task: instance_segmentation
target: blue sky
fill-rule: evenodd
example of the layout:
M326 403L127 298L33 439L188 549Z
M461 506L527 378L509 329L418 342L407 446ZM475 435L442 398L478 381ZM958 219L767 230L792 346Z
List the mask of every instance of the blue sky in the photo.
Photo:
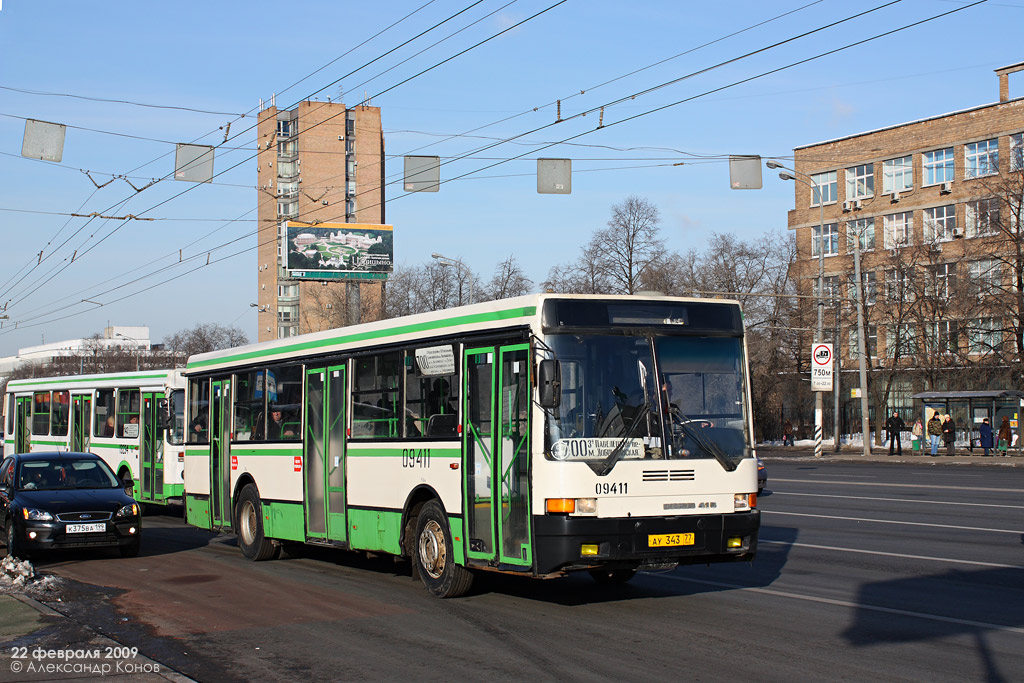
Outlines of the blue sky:
M475 171L503 158L524 157L443 185L439 193L404 194L398 184L387 187L386 221L394 225L397 262L423 264L434 250L462 259L484 278L511 253L537 283L553 265L569 261L594 230L605 226L612 205L633 194L645 197L661 209L663 234L672 250L700 249L712 231L749 237L784 229L794 189L768 171L761 191L731 191L724 154L790 157L795 146L996 101L999 87L993 69L1024 60L1019 49L1024 0L992 2L703 97L706 92L970 3L953 0L904 0L843 24L606 108L600 131L597 114L576 115L886 3L797 0L719 3L569 0L478 48L377 97L379 92L553 5L558 0L486 0L402 49L396 46L471 4L437 0L364 45L358 45L427 2L98 2L5 0L0 13L0 153L0 224L4 240L0 301L10 301L0 336L0 355L12 355L20 347L100 333L105 325L149 325L154 340L204 321L238 325L255 339L256 262L253 213L257 199L253 133L243 133L217 152L216 172L241 164L201 187L166 179L138 193L122 179L97 190L84 169L100 184L125 174L137 188L172 171L174 142L220 143L228 121L233 135L247 128L261 97L284 107L309 96L355 104L366 94L382 109L389 178L401 172L403 153L461 156L489 140L451 134L512 138L553 123L559 98L563 122L441 168L443 179ZM61 164L20 158L25 117L69 125ZM534 171L537 156L573 158L572 195L537 195ZM207 110L203 113L15 92L11 88ZM126 222L29 212L135 214L171 220ZM1011 96L1024 96L1024 76L1011 77ZM626 122L616 122L688 98L693 100ZM351 50L346 56L289 90L288 86ZM375 64L322 89L382 54ZM419 55L414 54L466 26L465 30ZM537 148L584 133L571 144ZM201 258L177 266L179 252ZM232 239L231 247L213 250L207 267L204 253Z

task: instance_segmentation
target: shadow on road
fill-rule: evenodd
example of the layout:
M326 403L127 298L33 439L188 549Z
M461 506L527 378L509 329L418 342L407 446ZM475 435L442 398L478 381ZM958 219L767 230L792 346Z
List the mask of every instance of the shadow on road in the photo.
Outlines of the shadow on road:
M861 647L883 644L935 641L953 636L969 635L974 637L980 661L986 673L985 680L1002 681L1008 679L997 668L986 637L994 632L1009 630L1019 633L1024 624L1021 589L1024 584L1024 570L1013 568L994 568L974 571L951 570L946 572L867 584L861 587L856 600L858 606L853 621L842 635L853 645Z

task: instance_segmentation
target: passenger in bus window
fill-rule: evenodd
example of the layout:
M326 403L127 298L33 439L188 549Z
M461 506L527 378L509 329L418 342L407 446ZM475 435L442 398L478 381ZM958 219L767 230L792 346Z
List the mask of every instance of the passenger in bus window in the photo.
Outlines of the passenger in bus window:
M189 440L192 442L202 442L206 440L206 423L205 416L200 413L193 420L190 426L190 431Z
M105 423L103 437L113 437L115 432L115 421L113 416L108 416Z
M271 410L271 419L268 425L268 431L267 436L268 440L278 440L292 438L295 434L294 429L289 425L285 425L282 411L278 409Z

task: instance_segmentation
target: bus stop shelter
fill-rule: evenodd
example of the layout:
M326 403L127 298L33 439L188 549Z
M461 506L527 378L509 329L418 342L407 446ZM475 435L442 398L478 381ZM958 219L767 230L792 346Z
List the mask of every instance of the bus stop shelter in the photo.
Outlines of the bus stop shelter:
M1003 416L1008 418L1015 437L1013 447L1020 448L1022 444L1020 439L1021 427L1020 413L1024 404L1024 392L1016 390L992 390L988 391L937 391L916 393L911 398L922 401L921 414L924 425L935 412L952 415L958 427L957 446L966 446L972 450L979 438L978 427L986 416L991 422L994 431L998 430Z

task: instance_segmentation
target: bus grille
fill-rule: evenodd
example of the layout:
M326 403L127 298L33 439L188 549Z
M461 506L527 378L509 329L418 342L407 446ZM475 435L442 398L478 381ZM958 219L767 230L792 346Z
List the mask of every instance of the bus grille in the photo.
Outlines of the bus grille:
M695 471L690 469L679 469L675 470L643 470L642 479L645 482L693 481L695 478Z

